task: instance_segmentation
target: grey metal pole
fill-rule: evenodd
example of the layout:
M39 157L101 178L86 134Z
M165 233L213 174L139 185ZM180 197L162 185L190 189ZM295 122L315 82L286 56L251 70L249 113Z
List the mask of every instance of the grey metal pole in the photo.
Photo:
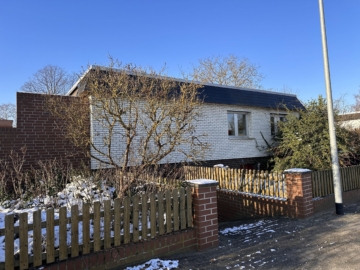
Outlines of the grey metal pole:
M329 64L327 48L326 32L325 25L325 21L323 4L323 0L319 0L320 19L322 40L322 45L324 64L325 81L326 85L327 105L328 117L329 129L330 141L331 153L332 167L333 179L335 198L335 202L336 214L340 215L344 215L343 209L342 190L340 174L340 168L338 159L338 155L336 137L336 133L334 121L332 94L330 76Z

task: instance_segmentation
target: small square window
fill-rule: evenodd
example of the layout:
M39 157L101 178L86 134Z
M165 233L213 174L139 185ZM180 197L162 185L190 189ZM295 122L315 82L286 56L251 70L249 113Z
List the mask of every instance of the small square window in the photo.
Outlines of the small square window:
M228 112L227 116L228 122L228 135L231 136L247 136L247 123L246 118L247 114L246 113L234 112Z

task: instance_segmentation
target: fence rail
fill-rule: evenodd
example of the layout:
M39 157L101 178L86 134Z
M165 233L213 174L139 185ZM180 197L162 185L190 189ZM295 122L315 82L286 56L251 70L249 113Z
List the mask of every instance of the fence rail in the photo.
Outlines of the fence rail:
M313 171L311 172L313 191L313 198L326 196L334 194L333 179L332 170L326 170L322 171ZM340 168L340 172L342 187L342 192L360 188L360 166L352 166L350 167Z
M66 207L59 208L59 219L54 219L54 208L46 209L46 220L41 219L41 209L33 212L33 223L28 224L28 213L20 213L19 218L19 226L14 226L14 214L6 215L5 220L5 228L0 229L0 236L5 236L5 263L0 264L0 269L13 269L17 266L21 269L28 269L30 265L34 267L40 266L44 263L53 263L56 259L62 260L75 257L119 245L144 240L168 233L193 227L191 187L187 187L164 192L152 193L148 195L120 198L113 200L113 208L110 200L103 200L103 211L99 200L91 206L84 203L80 215L78 205L73 205L69 214ZM14 257L14 244L15 236L19 237L19 253ZM29 248L28 236L33 234L33 248ZM33 251L30 255L29 250Z
M185 166L185 180L204 178L215 180L219 182L219 188L249 193L266 196L281 198L287 198L285 182L285 177L283 173L263 171L240 169L227 169L216 167L207 167Z

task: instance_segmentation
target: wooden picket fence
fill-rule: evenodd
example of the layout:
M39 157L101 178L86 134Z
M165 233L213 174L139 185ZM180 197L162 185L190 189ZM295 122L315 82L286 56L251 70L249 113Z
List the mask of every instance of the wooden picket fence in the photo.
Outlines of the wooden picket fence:
M186 166L185 169L185 180L200 179L202 178L215 180L219 182L219 188L231 190L266 196L281 198L287 198L285 179L284 173L242 169L227 169L216 167L208 167Z
M161 189L178 188L182 187L183 181L180 181L184 179L183 173L179 173L176 177L170 176L166 177L159 175L155 175L151 173L143 173L136 177L136 179L146 179L146 182L151 183L156 183L159 188ZM134 175L130 172L126 172L126 176L125 177L129 179L135 179Z
M312 179L313 197L321 197L330 195L335 193L334 192L333 179L332 170L325 170L321 171L312 171L311 174ZM345 167L340 169L340 174L342 186L342 192L360 188L360 165L357 166Z
M191 188L187 187L164 192L152 193L148 195L120 198L113 200L113 208L110 200L103 200L103 211L99 201L89 204L83 203L82 214L79 214L78 205L72 205L71 210L71 216L67 218L67 207L59 208L59 219L54 219L54 208L46 209L46 221L41 221L41 210L33 212L33 223L28 224L28 213L20 213L19 218L19 226L14 226L14 214L6 215L5 220L5 228L0 229L0 236L5 236L5 263L0 264L0 269L13 269L17 267L28 270L29 266L35 267L54 262L56 260L64 260L69 257L73 258L83 254L94 252L132 242L136 242L180 230L193 226ZM33 233L33 254L28 254L28 233ZM19 236L20 248L19 253L14 256L14 235ZM71 226L71 244L67 245L67 234L68 226ZM46 229L46 242L44 252L42 246L43 242L42 229ZM79 222L82 222L82 243L79 243ZM59 246L54 248L55 238L59 238ZM93 223L93 236L89 229ZM113 237L110 230L113 225ZM133 224L133 231L129 230ZM57 235L55 228L59 230ZM104 225L102 230L100 224ZM148 227L148 219L150 224Z

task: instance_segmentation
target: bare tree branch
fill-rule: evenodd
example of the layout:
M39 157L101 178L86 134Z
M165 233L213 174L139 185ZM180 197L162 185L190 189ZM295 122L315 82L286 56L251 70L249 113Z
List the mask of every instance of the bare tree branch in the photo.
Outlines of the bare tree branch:
M60 67L51 65L48 65L43 68L39 70L22 86L20 90L24 92L39 93L43 94L62 95L66 94L66 93L76 81L77 77L75 74L68 74L65 70Z
M16 108L15 104L9 103L3 103L5 104L0 104L0 121L1 119L8 120L13 120L13 124L15 127L16 123Z
M261 88L260 83L264 76L259 72L260 66L252 63L246 58L240 58L232 54L228 56L215 56L198 60L199 62L197 66L193 66L193 70L189 76L194 80L203 83L211 83L223 85L229 85L241 87L256 88Z
M196 84L177 81L163 75L163 70L157 72L151 69L144 69L130 65L123 65L112 61L108 68L93 67L84 78L86 95L76 98L69 104L51 103L51 98L48 106L51 112L66 123L62 128L66 137L71 139L75 145L87 149L89 156L98 161L103 167L108 165L119 170L123 176L130 171L134 179L155 168L160 164L171 162L192 161L201 160L207 152L209 145L203 141L204 134L197 134L195 125L201 114L202 101L198 97L200 85ZM92 137L86 136L87 120L81 113L90 105ZM123 188L128 185L127 178L121 177L119 185Z
M355 111L360 111L360 88L357 95L356 93L354 96L355 100L355 104L352 106L352 110Z

